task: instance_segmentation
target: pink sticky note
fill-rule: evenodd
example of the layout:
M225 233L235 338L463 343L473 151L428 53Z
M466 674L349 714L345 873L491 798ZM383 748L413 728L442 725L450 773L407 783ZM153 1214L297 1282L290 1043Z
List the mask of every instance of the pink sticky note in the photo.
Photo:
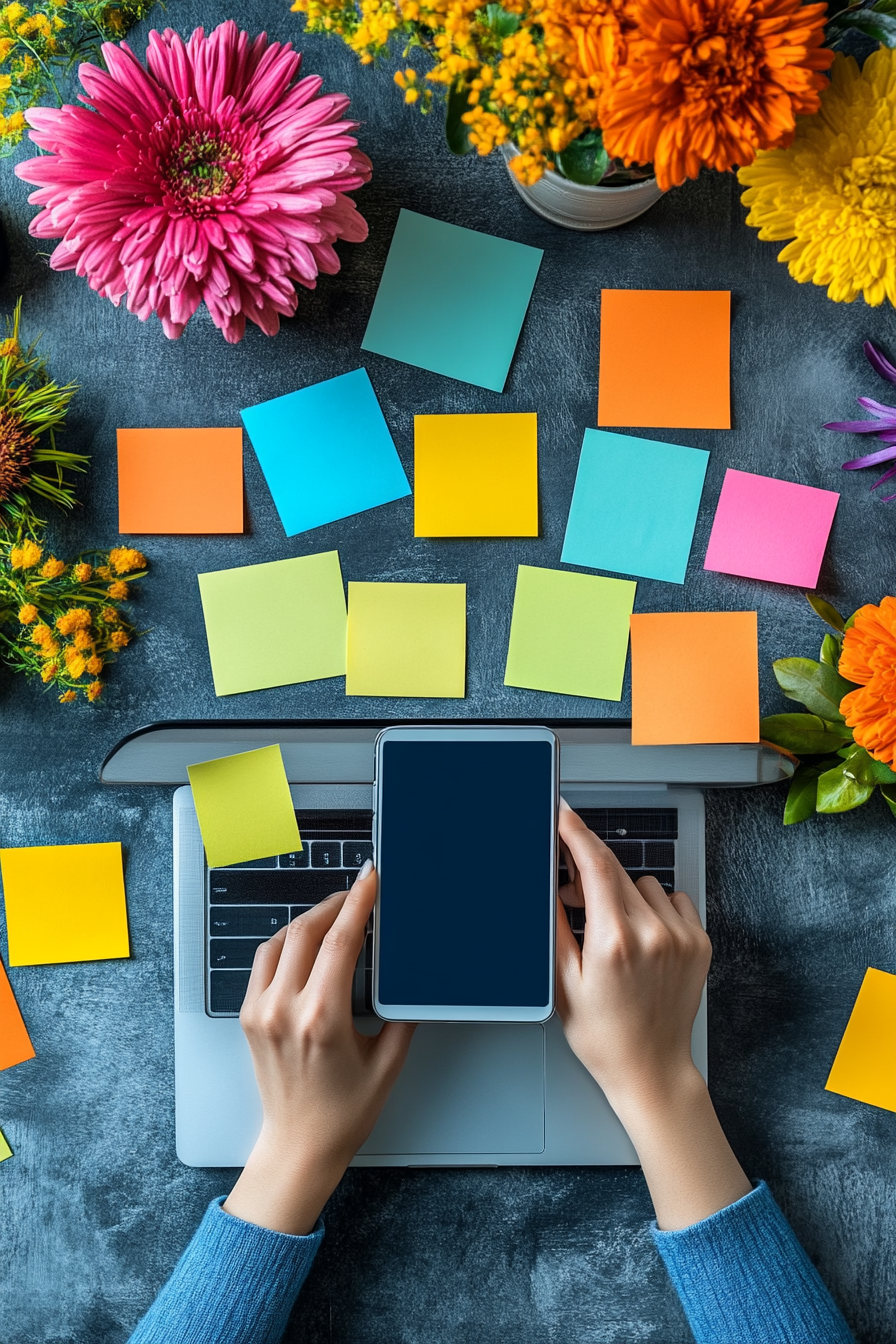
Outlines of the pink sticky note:
M835 492L736 470L727 469L713 524L704 568L734 575L809 588L815 588L839 497Z

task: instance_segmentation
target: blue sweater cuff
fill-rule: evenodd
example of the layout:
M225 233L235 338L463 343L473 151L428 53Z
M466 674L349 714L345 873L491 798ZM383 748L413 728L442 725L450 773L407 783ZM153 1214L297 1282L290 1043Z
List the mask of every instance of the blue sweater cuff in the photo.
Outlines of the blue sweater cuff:
M276 1344L281 1338L294 1302L324 1236L321 1219L308 1236L289 1236L246 1222L223 1210L225 1195L210 1203L200 1225L158 1297L133 1334L128 1344L216 1344L220 1341L237 1341L241 1344Z
M760 1182L748 1195L702 1221L678 1231L666 1232L653 1227L654 1240L682 1303L697 1344L853 1344L851 1334L833 1300L764 1182Z

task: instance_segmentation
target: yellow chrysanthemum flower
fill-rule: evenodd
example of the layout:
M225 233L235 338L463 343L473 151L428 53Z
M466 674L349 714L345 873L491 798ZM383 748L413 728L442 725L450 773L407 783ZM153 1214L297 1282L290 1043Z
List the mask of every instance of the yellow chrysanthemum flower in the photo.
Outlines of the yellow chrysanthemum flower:
M832 68L830 87L821 94L821 110L815 117L799 119L793 143L786 149L760 152L753 163L739 171L739 181L748 188L741 199L751 209L746 223L758 228L761 240L793 240L778 254L795 280L825 286L830 300L851 303L860 293L869 305L879 306L886 298L896 307L896 49L882 47L867 58L861 70L854 58L838 55Z
M91 623L91 613L86 608L71 608L57 618L55 624L58 631L63 635L69 635L78 630L85 630L89 628Z
M103 690L103 683L97 680L93 680L86 688L86 694L88 701L92 703L99 698Z
M24 625L28 625L37 620L39 615L38 609L33 603L25 603L20 608L18 614L19 622Z
M65 562L54 557L51 557L45 562L40 571L42 576L50 579L60 577L65 571Z
M79 583L85 583L89 582L93 574L93 569L91 565L85 562L80 562L75 565L73 570L75 577Z
M78 697L74 690L68 690L59 696L60 703L69 703L73 701Z
M144 555L136 549L124 547L112 548L109 554L109 562L116 575L121 575L131 573L139 569L144 569L147 563Z

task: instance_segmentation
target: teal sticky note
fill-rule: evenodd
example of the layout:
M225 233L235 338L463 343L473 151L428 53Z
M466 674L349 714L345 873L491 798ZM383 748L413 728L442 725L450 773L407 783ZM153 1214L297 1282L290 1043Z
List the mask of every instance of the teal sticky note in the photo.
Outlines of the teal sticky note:
M709 455L707 451L589 428L585 432L561 558L564 563L678 583L684 582Z
M543 254L540 249L470 230L402 208L361 348L437 373L499 392L503 390Z
M366 370L359 369L248 408L240 413L288 537L410 495L411 490Z

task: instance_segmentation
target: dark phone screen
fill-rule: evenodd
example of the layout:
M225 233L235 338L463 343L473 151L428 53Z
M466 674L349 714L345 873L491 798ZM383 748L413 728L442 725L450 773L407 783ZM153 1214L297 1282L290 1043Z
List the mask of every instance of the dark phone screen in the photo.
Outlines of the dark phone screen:
M552 777L553 746L548 742L386 741L382 746L380 797L379 1001L384 1005L421 1005L539 1007L549 1003L551 922L555 919L551 892L551 832L554 821Z

